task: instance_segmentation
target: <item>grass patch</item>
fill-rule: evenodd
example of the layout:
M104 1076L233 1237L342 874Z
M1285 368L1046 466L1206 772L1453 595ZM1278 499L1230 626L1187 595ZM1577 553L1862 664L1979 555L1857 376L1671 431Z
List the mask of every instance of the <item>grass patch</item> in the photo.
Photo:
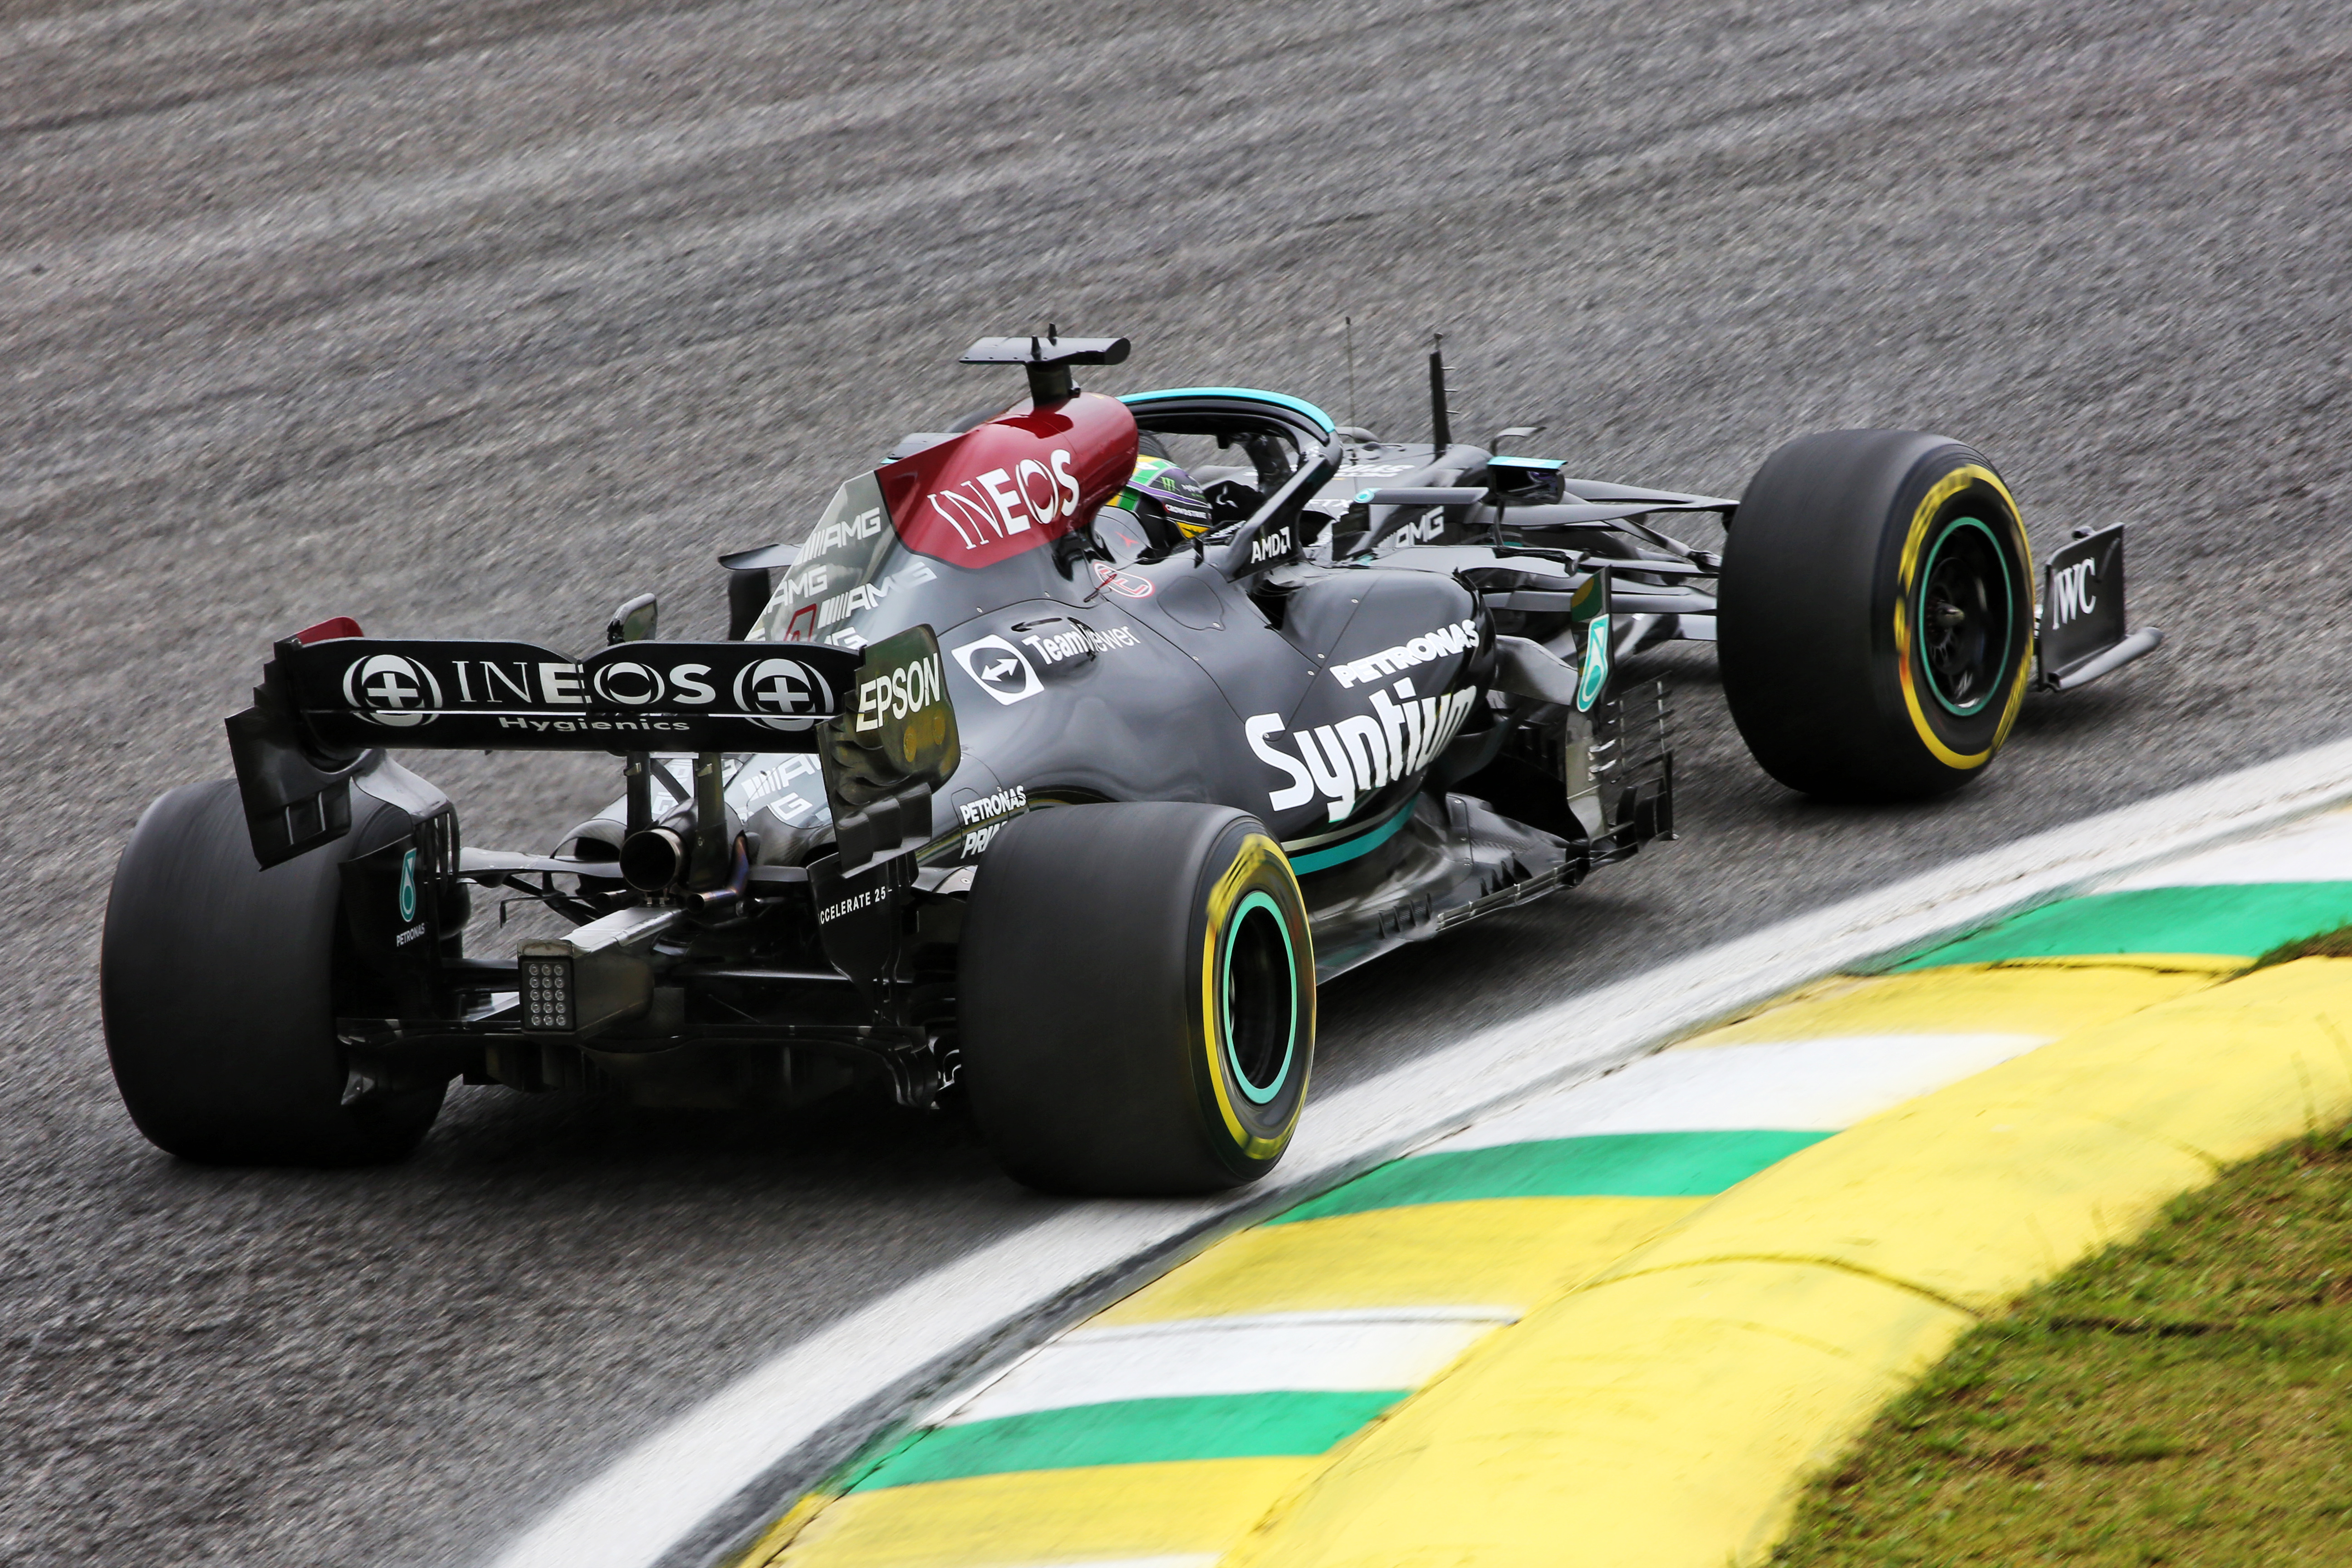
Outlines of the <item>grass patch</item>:
M2262 954L2252 967L2260 968L2309 957L2352 958L2352 926L2346 927L2282 944Z
M2175 1202L2147 1235L2087 1260L2020 1302L2011 1316L1971 1331L1919 1385L1889 1406L1837 1472L1814 1484L1775 1563L1836 1567L2060 1564L2074 1568L2352 1563L2352 1130L2289 1144L2228 1172L2215 1185Z

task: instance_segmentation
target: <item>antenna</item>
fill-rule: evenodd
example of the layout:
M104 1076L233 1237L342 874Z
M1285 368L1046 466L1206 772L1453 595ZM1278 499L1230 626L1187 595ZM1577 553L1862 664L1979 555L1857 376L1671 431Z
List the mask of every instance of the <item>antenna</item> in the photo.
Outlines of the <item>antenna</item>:
M1349 420L1350 425L1359 426L1356 392L1355 360L1352 341L1352 316L1347 315L1342 317L1346 359Z
M1433 350L1428 356L1433 440L1436 457L1441 458L1452 443L1444 363L1442 355L1443 333L1433 332Z

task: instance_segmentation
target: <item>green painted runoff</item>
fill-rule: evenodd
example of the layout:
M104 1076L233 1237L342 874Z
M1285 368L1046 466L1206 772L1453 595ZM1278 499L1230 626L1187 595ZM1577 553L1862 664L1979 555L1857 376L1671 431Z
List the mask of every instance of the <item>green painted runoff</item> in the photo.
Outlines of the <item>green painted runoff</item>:
M1267 1221L1275 1225L1394 1207L1496 1198L1558 1196L1711 1196L1829 1135L1828 1131L1740 1130L1594 1135L1423 1154L1395 1161Z
M1912 956L1895 966L1898 972L1948 965L2110 953L2179 953L2252 958L2286 942L2352 923L2352 881L2164 887L2089 895L2035 909L1992 928Z
M849 1490L861 1491L990 1474L1103 1466L1323 1453L1410 1394L1411 1390L1381 1391L1289 1391L1122 1401L1041 1411L926 1430L905 1440L852 1484Z

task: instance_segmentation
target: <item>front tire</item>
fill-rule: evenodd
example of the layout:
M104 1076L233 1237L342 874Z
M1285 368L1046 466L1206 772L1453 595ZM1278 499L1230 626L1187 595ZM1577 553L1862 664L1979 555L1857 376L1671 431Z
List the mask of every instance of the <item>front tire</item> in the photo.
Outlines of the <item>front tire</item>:
M343 838L266 870L257 868L236 784L223 782L181 787L157 800L141 819L117 866L102 935L101 999L108 1048L118 1087L132 1120L152 1143L185 1159L215 1164L341 1166L395 1160L414 1149L437 1116L446 1085L343 1101L349 1074L334 1027L333 983L343 862L408 832L408 814L354 789L352 828Z
M1055 805L1010 822L989 847L971 896L960 963L961 1053L972 1110L993 1154L1014 1178L1042 1190L1104 1194L1172 1194L1215 1191L1255 1181L1275 1166L1291 1140L1307 1090L1315 1037L1315 967L1304 901L1281 848L1257 819L1232 808L1176 803Z
M1854 430L1810 435L1781 446L1759 470L1735 516L1724 553L1717 629L1723 687L1734 721L1759 764L1789 788L1832 799L1906 799L1945 793L1978 776L2005 742L2029 686L2033 630L2032 551L2010 491L1980 453L1941 437L1910 432Z

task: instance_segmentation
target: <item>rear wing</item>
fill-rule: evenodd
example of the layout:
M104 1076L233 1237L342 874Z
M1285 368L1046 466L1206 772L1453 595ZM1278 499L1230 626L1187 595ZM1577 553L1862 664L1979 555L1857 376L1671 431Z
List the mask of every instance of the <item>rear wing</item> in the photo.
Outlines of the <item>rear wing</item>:
M861 658L856 651L816 646L737 642L625 642L580 660L521 642L347 638L278 643L264 680L283 679L285 695L309 733L328 748L386 747L447 750L731 751L814 751L816 724L841 712Z
M350 827L349 785L391 749L643 752L818 752L823 724L859 706L861 652L813 644L626 641L580 660L521 642L340 637L276 643L251 708L227 720L229 740L256 856L265 868L341 837ZM929 681L944 701L944 689L935 668Z

